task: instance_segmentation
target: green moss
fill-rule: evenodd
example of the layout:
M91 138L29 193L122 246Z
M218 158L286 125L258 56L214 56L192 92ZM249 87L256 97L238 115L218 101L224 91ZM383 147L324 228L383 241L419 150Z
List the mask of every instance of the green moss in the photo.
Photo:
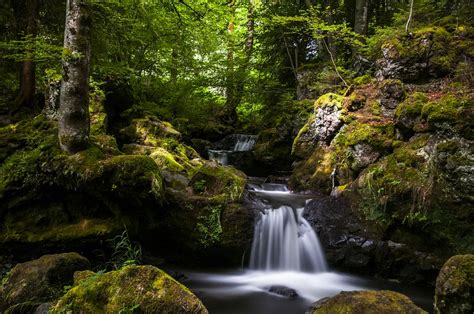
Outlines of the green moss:
M341 130L335 138L335 142L338 147L343 149L361 143L367 143L377 150L381 151L385 151L391 148L394 132L394 128L391 123L385 124L378 124L364 123L356 120L351 123Z
M402 103L397 106L395 113L395 119L399 119L405 117L415 118L420 115L423 107L428 101L428 97L424 93L416 92L411 95Z
M372 77L370 74L364 74L366 75L359 76L355 78L354 77L353 83L356 85L363 85L367 84L371 82L373 78Z
M351 292L343 292L331 298L322 299L321 301L317 302L317 308L312 311L313 314L338 313L366 313L370 314L389 313L427 313L419 308L406 296L393 291L353 291Z
M426 119L428 123L445 122L449 122L457 120L462 109L467 108L468 106L472 107L472 103L464 99L459 99L452 95L447 94L440 99L436 101L425 103L421 111L422 117Z
M318 108L329 107L334 107L334 106L340 109L342 109L343 105L344 96L339 95L332 93L328 93L319 97L316 101L314 105L315 113Z
M51 313L81 312L86 313L119 313L133 308L134 310L149 313L171 312L176 313L208 313L198 298L192 294L189 290L162 271L152 266L128 266L119 270L91 276L81 281L64 295L51 309Z
M306 123L299 131L296 137L293 142L291 154L294 155L303 157L302 156L306 155L307 151L306 147L302 147L303 144L301 142L302 137L310 130L310 124ZM313 118L309 118L311 119L309 120L314 119L314 115Z
M471 312L474 308L474 303L472 299L472 291L474 288L474 284L473 280L474 276L474 255L467 254L469 255L457 255L452 257L445 263L440 272L437 279L436 284L435 302L434 303L436 313L454 313Z

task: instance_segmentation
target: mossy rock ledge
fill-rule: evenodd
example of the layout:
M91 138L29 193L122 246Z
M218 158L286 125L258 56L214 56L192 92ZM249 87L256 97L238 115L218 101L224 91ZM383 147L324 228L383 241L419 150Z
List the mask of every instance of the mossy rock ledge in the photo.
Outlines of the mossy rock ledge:
M242 199L246 178L243 173L231 167L224 167L203 159L191 148L180 141L181 136L170 124L146 115L131 121L130 126L124 128L118 145L114 136L103 133L102 127L92 134L90 145L86 150L70 155L60 151L57 136L57 123L41 115L0 129L0 252L9 252L22 261L66 248L80 252L89 256L92 251L127 228L130 236L145 243L148 238L150 243L158 248L175 242L174 250L181 251L180 256L196 251L206 255L206 251L220 247L227 229L221 225L221 217L227 217L233 213L247 211L242 206ZM176 243L174 233L183 235ZM247 247L238 248L239 256ZM241 211L235 211L237 206L242 207Z
M50 308L50 313L118 313L197 313L201 314L208 313L207 309L195 295L185 287L161 270L153 266L145 265L143 266L127 266L115 271L104 273L93 273L87 272L85 276L75 275L82 278L75 281L75 285Z
M354 314L395 314L393 313L415 314L428 313L415 305L409 298L402 294L395 292L386 290L384 291L360 291L342 292L335 296L330 298L324 298L314 303L313 304L307 314L331 314L335 313Z

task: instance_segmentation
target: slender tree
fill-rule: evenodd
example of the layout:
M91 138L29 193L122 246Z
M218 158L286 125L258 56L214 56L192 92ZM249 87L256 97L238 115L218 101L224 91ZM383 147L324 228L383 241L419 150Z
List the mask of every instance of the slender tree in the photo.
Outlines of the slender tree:
M67 6L64 43L65 55L63 62L63 76L61 86L59 117L59 141L62 150L72 153L85 149L88 146L90 125L89 120L89 111L88 106L89 102L88 83L90 52L90 19L87 10L86 0L67 0Z
M11 0L11 2L15 17L18 31L25 40L34 40L38 32L39 8L38 0ZM23 106L33 107L34 103L34 98L36 86L36 78L35 74L36 70L36 64L34 60L34 47L28 45L29 48L26 52L26 58L21 62L20 73L20 87L19 92L14 102L17 109Z
M354 31L359 34L363 35L367 35L368 23L369 0L356 0L355 12Z

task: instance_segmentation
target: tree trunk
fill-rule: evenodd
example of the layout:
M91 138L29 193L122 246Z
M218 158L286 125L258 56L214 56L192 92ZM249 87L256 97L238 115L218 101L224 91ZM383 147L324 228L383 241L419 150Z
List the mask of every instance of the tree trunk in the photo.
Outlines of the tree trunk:
M363 35L367 35L368 21L368 11L369 1L367 0L356 0L355 20L354 25L354 31L359 34Z
M20 72L20 86L19 93L14 102L16 110L23 106L34 107L34 100L36 84L36 76L35 78L36 65L34 61L34 48L26 51L26 59L21 63ZM26 0L20 1L14 0L12 3L15 17L22 37L26 37L33 40L37 35L38 31L39 9L39 5L38 0Z
M90 21L86 5L87 0L67 0L66 22L65 29L64 47L66 52L63 62L63 76L61 86L59 117L59 140L61 149L70 153L74 153L86 148L89 141L89 132L90 128L89 117L89 92L88 83L90 52Z
M235 94L235 86L234 55L234 51L235 45L233 36L234 36L235 21L236 5L235 0L228 0L229 13L230 13L228 28L227 58L226 90L225 91L226 100L224 118L226 120L230 123L234 123L234 118L231 109L233 105Z
M241 101L243 97L244 88L246 73L252 57L254 42L254 26L255 22L254 17L254 7L253 2L254 1L250 0L248 5L247 22L247 34L244 49L244 58L240 63L236 75L234 73L233 80L233 87L232 98L229 100L227 108L228 111L227 118L232 123L237 121L237 108Z

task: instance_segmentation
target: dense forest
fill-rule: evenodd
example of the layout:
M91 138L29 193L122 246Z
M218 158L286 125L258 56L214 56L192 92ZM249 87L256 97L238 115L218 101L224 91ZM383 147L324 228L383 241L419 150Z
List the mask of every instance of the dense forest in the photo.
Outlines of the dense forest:
M0 313L463 313L474 312L474 2L468 0L6 0L0 2L0 269Z

